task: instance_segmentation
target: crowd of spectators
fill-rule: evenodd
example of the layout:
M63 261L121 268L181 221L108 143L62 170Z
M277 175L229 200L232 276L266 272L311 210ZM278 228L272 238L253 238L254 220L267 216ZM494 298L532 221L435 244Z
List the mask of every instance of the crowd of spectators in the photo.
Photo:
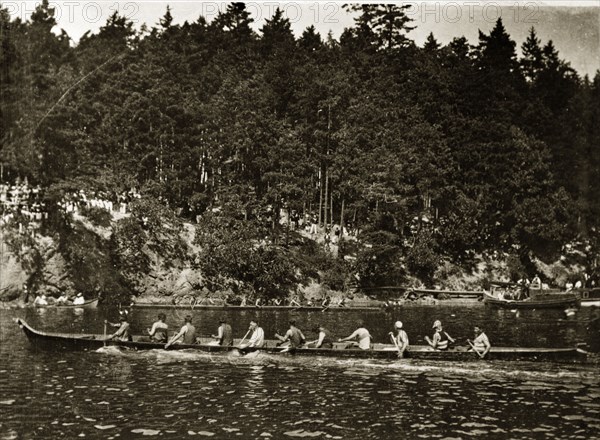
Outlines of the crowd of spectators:
M43 198L43 191L40 185L33 186L28 183L27 179L22 180L18 179L13 183L4 182L0 184L0 225L5 225L12 221L17 221L20 233L29 232L33 234L39 227L42 220L49 216ZM82 209L99 208L112 213L128 214L129 210L129 205L133 200L141 197L140 193L133 187L132 189L119 194L112 192L79 190L65 194L59 204L67 213L80 213Z
M78 212L84 208L100 208L112 213L115 212L125 214L129 212L129 205L132 201L141 197L140 193L133 187L130 191L124 191L119 194L115 192L97 191L90 191L80 190L76 192L72 192L65 195L59 205L67 212Z
M42 191L40 186L30 186L26 179L22 181L18 179L14 184L4 183L0 183L0 225L6 224L14 220L18 220L19 232L22 233L27 229L32 231L38 228L42 219L47 218L47 214L42 198Z

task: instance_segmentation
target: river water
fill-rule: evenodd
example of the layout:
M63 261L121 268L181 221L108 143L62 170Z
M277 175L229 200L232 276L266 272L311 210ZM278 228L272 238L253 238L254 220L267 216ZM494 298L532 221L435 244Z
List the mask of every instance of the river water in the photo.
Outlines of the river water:
M342 360L261 354L241 357L155 350L144 353L121 351L111 346L94 352L35 352L12 319L20 317L36 328L49 331L102 333L103 319L117 320L117 310L100 308L96 310L41 309L0 310L0 439L145 438L289 439L298 438L339 439L466 439L470 438L497 439L587 439L600 438L600 368L596 357L586 364L475 361L463 362ZM471 337L472 325L482 325L494 345L547 346L571 346L586 339L592 310L584 307L574 316L567 318L562 310L514 312L476 305L467 307L416 306L390 311L329 311L325 312L164 310L172 330L178 328L185 314L192 313L198 333L215 333L219 317L226 316L233 324L236 338L244 335L249 320L257 317L269 338L276 331L284 332L290 319L295 318L309 339L315 335L310 329L320 322L331 328L336 337L349 335L359 320L364 320L377 342L384 342L394 321L401 319L413 344L420 344L425 335L430 335L433 320L442 319L445 330L457 339ZM160 309L137 309L132 312L132 329L137 333L150 326Z

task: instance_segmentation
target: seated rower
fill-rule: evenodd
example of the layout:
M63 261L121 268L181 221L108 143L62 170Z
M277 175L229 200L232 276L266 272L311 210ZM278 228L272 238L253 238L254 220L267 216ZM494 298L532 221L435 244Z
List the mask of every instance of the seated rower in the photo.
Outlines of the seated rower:
M168 326L165 321L166 321L166 316L163 312L158 315L158 321L154 322L152 328L147 330L150 337L150 342L165 343L168 341Z
M274 336L282 342L278 345L281 347L286 347L295 348L301 346L305 343L305 338L301 330L296 326L296 322L292 319L289 323L290 327L284 336L277 334Z
M120 341L131 341L132 339L129 332L130 330L130 325L128 321L128 317L127 314L120 314L120 323L116 324L110 323L107 321L104 322L113 327L118 327L118 330L113 334L107 337L107 340L116 339Z
M211 335L211 337L217 339L208 345L223 346L233 346L233 337L232 330L231 326L227 323L225 318L221 318L219 321L219 325L217 335Z
M468 340L469 345L472 346L470 350L474 350L482 359L490 351L491 345L487 336L481 329L480 327L476 326L474 328L475 338L472 342Z
M84 298L82 293L80 292L79 292L73 301L73 305L81 305L85 303L85 298Z
M251 320L249 328L247 334L251 332L252 334L248 343L242 345L243 341L240 344L240 348L246 348L261 347L265 344L264 335L264 330L259 326L257 321Z
M352 348L358 346L359 349L367 350L371 348L371 340L372 338L369 332L364 326L363 322L359 322L359 326L349 337L339 339L338 342L353 341L345 348Z
M171 339L165 346L165 349L175 343L194 344L196 339L196 334L195 328L192 324L192 317L189 315L187 315L184 320L184 324L179 332L174 336Z
M437 350L444 350L448 349L449 342L453 343L456 341L445 332L443 330L441 321L437 320L433 323L433 327L436 331L431 340L427 335L425 338L426 342L432 347Z
M403 325L401 321L397 321L394 325L395 332L390 332L389 334L394 344L398 348L398 357L403 357L405 352L409 345L408 334L402 329Z
M46 295L42 294L43 295L39 295L35 298L34 303L35 306L47 306L48 304L47 298Z
M294 297L290 299L290 306L302 307L301 306L301 304L297 301L295 297Z
M313 341L307 342L306 344L307 348L309 345L315 348L329 348L329 349L333 348L333 339L329 331L322 325L318 325L315 329L316 332L318 332L318 339Z
M62 293L60 297L56 300L56 304L59 305L63 305L68 304L69 300L68 301L68 296L64 293Z
M273 304L276 306L281 306L282 304L282 300L278 298L276 298L273 300Z

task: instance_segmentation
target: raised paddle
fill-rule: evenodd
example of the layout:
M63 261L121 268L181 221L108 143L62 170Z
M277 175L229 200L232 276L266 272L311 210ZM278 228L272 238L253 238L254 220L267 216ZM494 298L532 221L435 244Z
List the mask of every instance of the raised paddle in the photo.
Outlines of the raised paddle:
M484 355L478 351L469 339L467 339L468 344L469 344L475 353L477 353L478 356L483 359L484 357Z

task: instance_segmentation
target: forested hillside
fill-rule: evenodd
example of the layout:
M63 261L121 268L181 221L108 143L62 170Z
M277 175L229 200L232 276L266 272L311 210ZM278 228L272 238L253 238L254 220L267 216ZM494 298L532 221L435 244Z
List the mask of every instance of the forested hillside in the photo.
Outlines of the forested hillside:
M587 245L587 255L597 255L600 208L600 76L581 78L557 52L551 41L539 41L533 28L518 59L516 46L499 19L491 33L481 33L475 46L459 35L447 46L440 46L432 33L423 48L411 42L411 23L399 5L364 5L353 7L357 22L337 40L308 28L298 38L292 34L289 22L279 10L256 32L251 28L252 19L242 3L232 3L209 24L204 18L174 26L169 9L155 27L135 31L133 24L115 13L97 34L86 34L74 48L65 34L54 34L53 11L44 0L27 23L10 18L6 9L0 9L0 154L4 181L25 180L43 187L48 216L46 231L65 234L64 214L59 205L66 193L80 190L118 194L135 187L143 197L137 208L140 216L122 220L108 248L113 262L130 271L143 270L138 256L144 242L162 243L155 251L178 259L182 250L171 241L166 249L167 225L198 220L196 244L207 251L190 262L220 283L233 279L261 294L278 296L298 280L298 256L279 213L315 214L321 227L349 224L359 232L356 240L340 243L339 262L328 262L329 273L344 278L353 274L364 285L401 284L409 273L428 283L443 260L468 267L474 256L497 252L519 261L518 269L526 272L533 258L557 259L565 245L576 240ZM125 273L123 283L135 291L131 276ZM596 270L591 259L586 270Z

